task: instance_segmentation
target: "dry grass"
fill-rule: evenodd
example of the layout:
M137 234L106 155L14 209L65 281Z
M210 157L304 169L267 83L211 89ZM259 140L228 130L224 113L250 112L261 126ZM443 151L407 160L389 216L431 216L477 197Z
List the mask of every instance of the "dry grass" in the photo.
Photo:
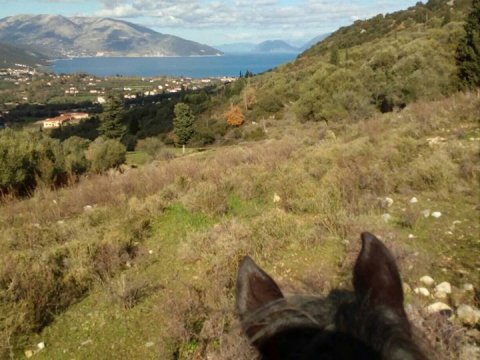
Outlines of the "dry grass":
M162 332L163 354L183 359L248 359L253 355L239 338L240 330L233 311L234 280L238 261L247 252L271 269L286 288L321 292L349 282L352 262L358 250L358 234L367 228L388 242L399 261L406 280L439 266L434 256L445 256L446 232L456 218L476 218L468 212L478 190L479 171L478 142L470 141L470 133L475 133L480 115L480 100L471 94L459 94L443 101L412 105L400 113L383 115L351 125L335 124L330 130L335 136L327 135L323 125L312 131L300 124L296 132L279 128L271 132L281 139L221 148L176 159L159 160L140 168L106 176L91 176L70 187L56 191L39 190L28 200L5 199L0 211L0 313L5 315L0 320L0 356L7 357L23 348L28 335L48 325L55 329L54 319L93 292L104 292L131 318L151 309L148 301L157 301L159 309L149 316L159 315L160 326L170 330ZM420 208L407 204L411 196L417 196L426 206L455 204L445 216L445 226L440 226L420 216ZM456 234L471 240L476 223ZM391 208L383 206L381 199L392 196L396 201ZM380 216L388 210L395 219L386 224ZM430 145L427 138L441 137L446 140L438 145ZM411 231L420 239L409 243L405 240ZM164 305L175 310L167 314ZM446 349L453 349L453 344L445 343ZM464 243L469 252L474 245ZM156 292L159 282L164 290ZM273 202L274 193L281 201Z

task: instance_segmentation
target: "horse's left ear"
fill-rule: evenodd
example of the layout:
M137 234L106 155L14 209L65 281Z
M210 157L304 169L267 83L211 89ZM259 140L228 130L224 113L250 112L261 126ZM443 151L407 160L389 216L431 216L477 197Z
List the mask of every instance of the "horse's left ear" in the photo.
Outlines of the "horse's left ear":
M237 309L242 320L249 314L274 301L283 298L283 295L280 289L273 279L264 271L259 267L254 262L250 257L246 256L242 260L239 267L236 286L236 301Z

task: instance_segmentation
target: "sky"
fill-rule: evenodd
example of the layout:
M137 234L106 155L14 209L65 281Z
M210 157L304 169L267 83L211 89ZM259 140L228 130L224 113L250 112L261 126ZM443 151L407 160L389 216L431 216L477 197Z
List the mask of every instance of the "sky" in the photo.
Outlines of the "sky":
M356 0L352 1L336 0L229 0L225 1L209 0L0 0L0 18L13 15L26 14L58 14L66 16L98 16L119 19L146 26L162 33L171 34L209 45L216 45L241 42L251 42L258 43L265 40L283 39L294 45L300 45L319 35L331 32L358 19L365 19L380 13L387 13L411 7L418 1L406 0Z

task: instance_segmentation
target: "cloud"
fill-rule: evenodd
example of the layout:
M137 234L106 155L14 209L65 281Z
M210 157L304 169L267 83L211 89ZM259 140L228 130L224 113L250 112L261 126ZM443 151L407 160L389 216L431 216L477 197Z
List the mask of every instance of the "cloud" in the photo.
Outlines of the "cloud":
M333 30L339 26L380 13L390 12L407 6L400 1L379 0L367 2L363 0L350 1L340 0L336 1L314 0L229 0L225 1L209 0L101 0L103 8L95 14L99 16L123 18L141 18L140 23L159 29L196 29L201 30L212 29L223 29L227 31L237 31L241 33L242 29L270 34L291 32L291 38L297 37L294 33L313 34Z

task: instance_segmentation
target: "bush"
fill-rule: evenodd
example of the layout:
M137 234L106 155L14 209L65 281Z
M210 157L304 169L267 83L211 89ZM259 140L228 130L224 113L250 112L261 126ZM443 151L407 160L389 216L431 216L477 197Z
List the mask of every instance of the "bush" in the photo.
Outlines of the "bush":
M159 138L155 137L149 137L147 138L139 141L137 147L138 150L141 150L145 152L152 157L155 157L165 145Z
M100 138L90 144L87 153L87 158L91 164L90 170L95 173L100 173L111 168L119 167L121 164L125 163L126 157L126 147L118 141L113 139L105 140Z
M90 141L76 136L73 136L62 143L63 152L65 157L65 168L66 172L70 175L79 175L86 172L89 167L89 162L86 156L86 152L89 146Z
M50 138L43 134L38 132L16 131L8 129L0 132L0 192L12 191L15 193L22 193L26 191L32 190L40 183L47 185L52 185L59 179L64 172L64 164L61 146L59 141Z

